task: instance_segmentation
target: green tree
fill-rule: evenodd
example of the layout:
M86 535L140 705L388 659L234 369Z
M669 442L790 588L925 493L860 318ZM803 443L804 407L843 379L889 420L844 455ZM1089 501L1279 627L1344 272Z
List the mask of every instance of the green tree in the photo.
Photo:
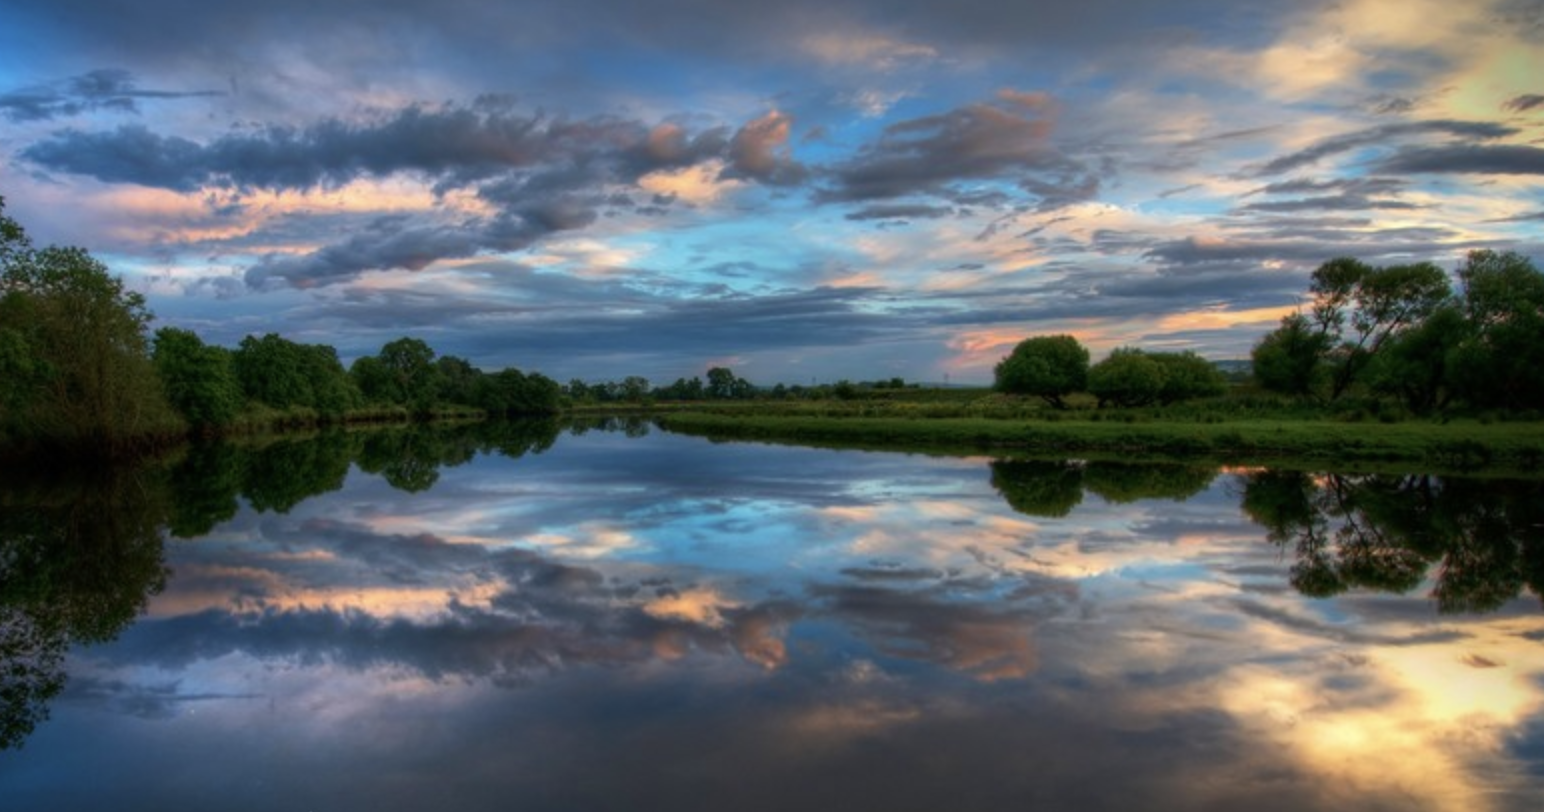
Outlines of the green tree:
M1148 356L1164 369L1164 381L1159 396L1160 403L1166 404L1199 398L1218 397L1227 391L1227 379L1215 365L1192 351L1172 352L1152 353Z
M427 412L434 406L438 392L438 377L434 362L436 353L427 343L418 338L404 337L385 344L377 356L388 376L392 401L419 413Z
M451 355L443 355L435 360L435 377L438 387L437 397L440 402L459 405L469 405L474 403L478 379L484 374L465 359Z
M271 333L260 338L246 336L231 357L236 376L247 398L280 409L299 407L314 409L322 416L336 419L360 402L359 392L331 346L301 344Z
M728 399L734 396L736 377L730 368L720 367L712 367L706 372L707 383L705 393L707 397L715 399Z
M70 247L34 248L19 225L4 215L0 199L0 372L7 373L0 383L0 437L47 443L66 443L82 449L111 452L130 448L150 438L179 430L178 422L165 397L150 358L146 329L152 317L141 294L125 289L123 282L83 249Z
M1369 383L1376 392L1397 397L1415 414L1426 414L1446 406L1454 394L1455 366L1458 351L1470 333L1469 326L1460 308L1449 305L1434 311L1420 324L1404 332L1387 342L1375 363L1368 370Z
M648 380L640 376L629 376L621 382L622 398L630 402L643 402L649 394L650 388Z
M1462 288L1460 305L1468 321L1468 333L1452 353L1453 384L1465 400L1476 406L1517 409L1544 409L1544 377L1537 372L1544 367L1544 275L1526 258L1513 252L1473 251L1458 272Z
M1298 396L1306 396L1313 393L1323 373L1323 357L1331 344L1331 338L1321 331L1315 330L1307 318L1299 312L1283 317L1280 327L1257 342L1251 353L1254 375L1258 383L1267 390Z
M492 415L523 416L552 415L559 411L562 392L561 385L538 373L526 374L512 367L482 376L479 381L475 405Z
M1089 368L1087 379L1087 391L1098 399L1100 408L1110 405L1125 407L1143 406L1159 400L1165 389L1168 375L1164 364L1139 349L1128 347L1115 349L1107 358Z
M1052 335L1026 339L1018 344L1012 352L998 363L994 370L996 389L1004 393L1037 396L1056 408L1065 409L1065 396L1085 389L1089 370L1089 352L1071 335Z
M192 331L164 326L154 336L152 359L168 398L175 409L194 427L209 428L229 423L241 408L241 387L236 378L230 352L224 348L207 345Z

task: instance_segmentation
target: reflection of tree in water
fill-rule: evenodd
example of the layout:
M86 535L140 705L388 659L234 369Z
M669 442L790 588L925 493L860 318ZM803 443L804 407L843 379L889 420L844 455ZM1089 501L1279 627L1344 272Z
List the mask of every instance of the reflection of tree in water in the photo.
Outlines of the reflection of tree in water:
M116 637L143 609L148 596L159 592L165 582L161 530L167 514L165 491L155 472L97 469L47 477L48 482L0 483L0 669L0 749L20 746L36 725L48 718L47 703L64 685L63 659L72 644L105 642Z
M1066 517L1083 500L1083 469L1081 463L1066 461L1059 462L1028 460L993 460L991 464L991 482L1011 508L1027 515L1052 518Z
M1544 595L1544 483L1534 482L1381 475L1319 475L1290 471L1264 471L1243 476L1243 511L1266 528L1269 541L1294 548L1297 558L1291 570L1291 584L1306 595L1325 598L1355 588L1404 593L1433 578L1432 596L1442 612L1479 612L1495 610L1527 588Z
M9 465L0 472L0 693L0 749L18 746L47 715L47 702L64 687L63 658L72 645L110 641L134 620L150 595L160 591L167 575L162 556L162 528L181 539L202 536L237 513L239 496L256 510L286 512L309 497L341 488L351 465L382 476L393 487L412 492L433 486L441 467L464 464L480 451L514 457L546 450L557 437L557 425L549 421L491 421L467 426L423 426L367 433L328 432L312 437L282 439L255 447L216 443L191 445L169 464L132 470L104 468L59 471L42 478L40 465ZM25 472L25 478L7 482L4 472Z
M1014 510L1028 515L1052 518L1066 517L1082 500L1085 492L1093 493L1113 503L1125 503L1145 499L1163 499L1184 500L1204 490L1216 476L1216 468L1208 466L1193 466L1173 463L1131 464L1107 462L996 460L991 463L992 484Z
M1112 503L1127 503L1145 499L1186 500L1205 490L1217 476L1217 467L1188 465L1172 463L1131 464L1112 462L1089 462L1084 469L1084 488Z

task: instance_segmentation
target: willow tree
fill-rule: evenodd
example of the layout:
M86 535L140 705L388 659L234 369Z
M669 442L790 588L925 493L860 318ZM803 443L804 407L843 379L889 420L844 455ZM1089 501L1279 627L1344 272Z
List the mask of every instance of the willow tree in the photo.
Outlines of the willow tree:
M146 330L152 317L141 294L125 289L121 279L111 275L105 265L79 247L34 247L20 226L4 215L0 199L0 435L13 441L67 445L99 451L118 451L181 427L168 405L150 358Z

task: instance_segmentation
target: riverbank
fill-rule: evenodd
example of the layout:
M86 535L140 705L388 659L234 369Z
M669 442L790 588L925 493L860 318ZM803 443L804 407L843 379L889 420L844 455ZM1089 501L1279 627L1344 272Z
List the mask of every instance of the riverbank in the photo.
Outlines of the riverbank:
M889 416L814 416L799 414L706 412L677 409L656 413L654 421L666 430L712 438L963 454L1094 456L1123 459L1210 460L1225 464L1265 464L1290 459L1304 463L1329 465L1398 463L1439 471L1493 470L1534 474L1544 465L1544 423L1459 421L1344 422L1282 419L1110 420L1083 415L1055 419L915 418Z

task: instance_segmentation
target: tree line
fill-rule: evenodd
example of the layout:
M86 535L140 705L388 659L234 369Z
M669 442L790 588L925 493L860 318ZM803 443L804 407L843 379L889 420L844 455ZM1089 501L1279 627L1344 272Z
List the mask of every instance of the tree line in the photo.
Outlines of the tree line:
M1095 397L1101 408L1108 406L1131 407L1153 405L1166 405L1190 399L1223 395L1228 387L1226 377L1210 362L1191 351L1175 352L1152 352L1133 347L1116 348L1106 359L1090 366L1090 352L1074 336L1066 335L1035 336L1021 341L994 369L994 386L999 392L1038 397L1056 409L1067 409L1069 396L1084 392Z
M1477 409L1535 410L1544 404L1544 303L1544 276L1527 258L1515 252L1471 251L1457 271L1456 290L1445 272L1428 262L1377 268L1347 257L1325 262L1311 276L1309 307L1283 318L1278 328L1257 342L1252 353L1255 376L1262 388L1332 403L1355 393L1396 399L1415 414L1430 414L1459 404Z
M194 432L217 433L248 419L329 423L364 414L423 416L451 407L503 416L553 414L560 408L560 386L542 375L509 368L487 373L460 357L438 354L421 339L402 337L344 368L333 346L292 341L276 334L245 337L235 349L208 344L192 331L166 326L150 334L153 317L142 295L130 290L101 263L80 248L35 247L19 224L5 215L0 197L0 446L65 446L117 453Z
M1308 306L1283 318L1278 328L1260 339L1251 351L1253 381L1262 389L1326 404L1355 397L1396 401L1415 415L1427 415L1458 407L1520 411L1544 409L1544 405L1544 301L1544 274L1517 252L1470 251L1456 273L1457 288L1442 269L1428 262L1377 268L1352 258L1336 258L1321 265L1311 275ZM1005 393L1039 397L1055 408L1067 408L1069 395L1087 392L1102 406L1145 406L1220 395L1227 391L1226 377L1211 363L1191 352L1152 352L1133 347L1120 347L1090 367L1088 350L1072 335L1049 335L1026 338L995 366L994 386Z
M678 378L669 385L655 386L642 376L629 376L619 381L605 381L590 383L575 378L563 387L563 395L573 403L623 403L729 401L762 399L781 400L853 399L879 393L918 388L919 384L909 384L900 377L870 381L854 381L843 379L833 383L804 385L790 385L779 383L769 387L758 386L739 376L729 367L715 366L707 370L705 377Z

